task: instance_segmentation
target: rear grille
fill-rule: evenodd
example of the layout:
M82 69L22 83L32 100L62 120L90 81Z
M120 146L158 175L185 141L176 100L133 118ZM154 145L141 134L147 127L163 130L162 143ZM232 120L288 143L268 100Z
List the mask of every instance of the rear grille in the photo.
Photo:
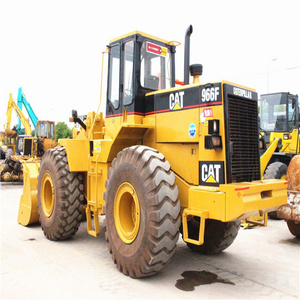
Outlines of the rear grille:
M229 134L227 136L227 157L229 158L229 162L227 166L227 182L238 182L258 180L260 179L260 163L259 158L258 135L257 102L252 100L230 96L228 98L228 119L227 117Z

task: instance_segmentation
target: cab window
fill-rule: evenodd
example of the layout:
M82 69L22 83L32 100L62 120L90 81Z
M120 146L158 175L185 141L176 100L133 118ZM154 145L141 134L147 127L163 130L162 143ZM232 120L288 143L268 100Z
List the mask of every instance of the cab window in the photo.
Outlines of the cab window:
M120 81L120 46L116 45L111 47L110 51L109 70L109 79L108 94L108 98L111 103L116 110L119 106L120 99L119 98L120 91L119 87Z
M45 136L46 138L47 134L47 124L41 123L40 123L38 127L38 136Z
M48 126L48 138L50 139L54 139L54 125L51 123L49 123Z
M170 51L165 47L149 41L144 41L141 50L141 85L145 88L153 90L157 90L169 88L171 87L171 58Z
M132 103L133 97L133 56L134 44L133 40L126 42L124 46L124 69L123 90L123 103L124 105L128 105Z

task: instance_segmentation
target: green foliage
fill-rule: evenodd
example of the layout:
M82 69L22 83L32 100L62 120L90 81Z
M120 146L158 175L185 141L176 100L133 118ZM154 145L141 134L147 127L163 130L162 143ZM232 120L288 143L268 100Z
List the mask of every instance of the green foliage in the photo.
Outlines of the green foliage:
M33 138L36 134L36 131L34 130L32 130L31 135Z
M58 122L56 125L55 130L56 128L56 141L58 141L58 139L65 138L72 138L72 131L67 125L65 122Z

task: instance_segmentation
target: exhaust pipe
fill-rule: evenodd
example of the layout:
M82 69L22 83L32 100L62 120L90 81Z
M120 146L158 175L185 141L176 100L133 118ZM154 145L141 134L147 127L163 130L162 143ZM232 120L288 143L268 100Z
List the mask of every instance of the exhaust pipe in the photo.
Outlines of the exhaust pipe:
M192 25L190 25L187 30L185 36L185 42L184 59L184 85L188 85L189 83L189 78L190 52L190 35L192 34L193 30L193 29Z

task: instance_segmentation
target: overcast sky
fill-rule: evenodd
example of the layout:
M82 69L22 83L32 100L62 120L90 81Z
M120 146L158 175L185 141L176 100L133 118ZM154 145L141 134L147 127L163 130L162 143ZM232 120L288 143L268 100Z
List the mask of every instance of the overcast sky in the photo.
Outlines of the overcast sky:
M191 39L191 63L203 63L202 82L216 81L223 79L255 88L259 94L282 91L300 94L300 27L299 23L300 1L283 0L279 1L200 1L161 1L113 1L69 0L49 1L45 0L31 1L1 0L1 52L0 131L6 121L6 110L9 93L17 100L18 87L22 87L24 93L39 119L68 122L72 109L77 109L79 115L97 110L100 95L101 53L111 39L135 30L140 30L167 40L176 40L183 44L177 48L176 59L176 78L183 81L183 53L184 35L188 26L192 24L194 29ZM17 122L16 116L12 122L12 126Z

